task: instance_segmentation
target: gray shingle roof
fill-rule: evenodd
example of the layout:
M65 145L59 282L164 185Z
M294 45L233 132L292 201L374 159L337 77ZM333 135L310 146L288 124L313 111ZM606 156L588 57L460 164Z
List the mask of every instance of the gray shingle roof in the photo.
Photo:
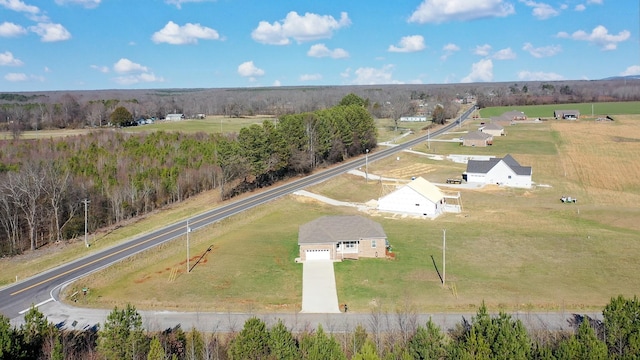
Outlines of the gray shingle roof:
M341 241L355 241L364 238L382 238L386 239L386 235L381 225L367 218L359 216L325 216L300 226L299 233L298 244L318 244L335 243Z
M518 175L532 175L532 168L529 166L521 166L509 153L503 158L492 158L486 161L478 160L468 160L466 172L469 173L481 173L485 174L490 171L493 167L501 161L503 161Z
M467 134L463 136L464 141L465 140L485 140L489 139L493 137L491 134L483 133L479 131L475 131Z

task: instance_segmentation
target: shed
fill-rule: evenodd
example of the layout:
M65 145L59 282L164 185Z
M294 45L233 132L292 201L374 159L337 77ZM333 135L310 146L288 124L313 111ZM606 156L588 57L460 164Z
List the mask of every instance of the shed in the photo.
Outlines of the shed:
M554 116L556 119L571 120L575 120L579 119L581 113L577 110L555 110L554 112Z
M444 212L445 196L440 189L422 177L418 177L388 194L382 197L378 201L378 211L406 214L416 216L421 216L434 217L439 215Z
M340 261L345 258L352 259L357 259L361 257L373 258L378 257L385 257L387 246L387 236L380 224L362 216L324 216L300 226L298 240L300 260L305 261L323 260Z
M463 146L472 146L485 147L488 145L492 145L493 137L491 134L485 133L478 131L474 131L476 132L471 132L462 137L463 142L462 143Z

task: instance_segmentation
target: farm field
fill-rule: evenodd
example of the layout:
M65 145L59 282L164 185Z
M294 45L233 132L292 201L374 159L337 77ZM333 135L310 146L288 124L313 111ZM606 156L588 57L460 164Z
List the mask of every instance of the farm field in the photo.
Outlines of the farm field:
M483 118L487 118L500 115L507 111L516 110L524 112L528 118L553 118L555 110L569 110L574 109L580 111L581 117L590 118L595 118L608 115L621 115L625 114L636 115L640 114L640 102L607 102L587 103L565 104L534 105L522 106L515 106L495 107L485 108L480 110L480 114Z
M516 310L571 310L600 309L615 295L633 296L640 286L637 259L640 255L640 208L640 186L635 180L640 174L640 167L635 158L640 152L640 115L624 115L609 123L589 121L563 122L549 121L538 124L518 124L507 129L507 136L495 139L492 148L464 148L455 143L434 143L416 150L431 154L511 154L523 165L532 165L534 182L544 185L528 189L505 189L492 186L476 190L462 190L463 213L447 214L434 220L413 219L374 213L364 214L350 208L335 207L297 196L288 196L217 224L206 230L191 233L191 263L206 254L190 274L185 274L186 258L185 239L175 241L88 277L68 288L67 292L86 286L92 291L79 302L86 306L109 308L129 301L141 309L162 309L207 311L294 312L300 310L302 266L293 262L298 253L297 236L299 226L320 216L332 214L361 214L381 223L396 254L396 260L366 259L335 264L339 301L348 303L351 311L368 312L376 305L392 312L407 305L419 312L442 311L475 311L483 300L490 309ZM422 176L437 184L464 171L465 165L404 152L398 157L369 163L369 173L408 180L412 176ZM343 201L362 202L378 198L385 189L382 183L344 174L331 181L317 185L307 190ZM442 271L442 231L446 228L447 248L446 287L440 283L434 264ZM577 204L563 204L558 200L563 194L579 198ZM479 120L465 125L456 131L470 131L479 125Z

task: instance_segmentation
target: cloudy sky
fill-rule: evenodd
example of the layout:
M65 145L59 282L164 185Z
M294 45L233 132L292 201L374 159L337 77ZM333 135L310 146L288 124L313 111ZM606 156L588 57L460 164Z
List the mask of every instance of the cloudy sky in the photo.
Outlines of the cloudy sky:
M415 83L450 83L543 80L599 79L611 76L640 74L639 0L382 0L378 1L288 0L0 0L0 91L26 91L147 88L196 88Z

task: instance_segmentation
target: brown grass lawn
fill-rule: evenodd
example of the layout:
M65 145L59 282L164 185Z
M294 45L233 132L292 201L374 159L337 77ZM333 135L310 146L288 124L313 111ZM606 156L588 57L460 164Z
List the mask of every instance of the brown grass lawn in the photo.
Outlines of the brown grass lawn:
M510 127L508 136L495 140L494 146L486 149L462 148L456 145L438 145L439 153L512 153L521 164L533 166L534 182L551 186L528 189L503 189L492 186L479 190L462 190L463 214L446 214L435 220L412 219L373 213L366 214L382 224L397 256L397 260L369 259L335 264L339 301L348 303L353 311L368 312L375 303L391 311L408 304L420 311L475 311L483 300L492 309L521 310L572 310L601 309L614 295L634 296L640 288L637 260L640 256L640 183L636 180L640 175L640 116L617 116L615 123L577 122L546 122L542 124ZM292 312L300 310L302 265L296 263L298 226L322 215L358 213L353 208L338 208L296 196L289 196L191 234L191 260L192 264L211 244L214 248L190 274L185 273L186 250L184 237L81 280L68 290L88 285L91 294L81 301L88 306L111 308L129 301L141 309L163 308L179 310L218 311ZM399 160L395 157L368 164L370 173L407 179L413 176L422 176L435 183L464 172L465 165L403 153ZM307 189L342 201L363 202L378 198L385 188L385 184L348 175ZM442 244L443 228L447 235L446 288L441 285L431 257L442 272ZM577 204L563 204L558 200L563 194L579 198Z

